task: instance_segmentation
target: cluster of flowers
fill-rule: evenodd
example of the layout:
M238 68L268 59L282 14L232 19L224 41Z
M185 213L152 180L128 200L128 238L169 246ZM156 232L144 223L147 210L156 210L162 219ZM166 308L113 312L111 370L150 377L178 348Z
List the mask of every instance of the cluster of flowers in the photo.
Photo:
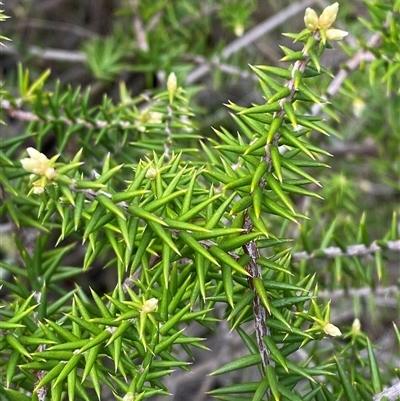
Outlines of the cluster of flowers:
M42 194L46 185L48 181L54 180L57 174L54 165L59 155L57 155L50 159L45 155L34 148L31 147L27 148L27 152L30 157L22 159L21 162L23 169L31 173L31 180L40 175L39 179L32 182L34 194Z
M327 40L341 40L348 35L348 32L339 29L331 28L332 25L336 19L339 7L339 5L337 2L325 8L319 18L315 10L311 8L307 8L304 17L304 21L306 28L312 32L318 31L322 33Z

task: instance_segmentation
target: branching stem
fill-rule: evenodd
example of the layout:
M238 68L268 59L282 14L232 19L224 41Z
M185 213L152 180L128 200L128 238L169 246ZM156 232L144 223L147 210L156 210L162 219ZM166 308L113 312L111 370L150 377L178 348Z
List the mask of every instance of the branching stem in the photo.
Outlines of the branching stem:
M269 351L264 342L264 337L271 335L266 323L268 315L266 309L262 303L261 299L254 286L254 278L262 278L261 267L256 263L260 255L255 241L251 241L244 245L242 250L251 257L246 269L250 275L248 279L250 289L254 292L253 307L254 320L257 344L261 358L264 375L268 365L274 365L269 355ZM280 110L273 115L273 118L278 117L283 119L285 115L284 102L293 102L294 97L296 90L294 78L297 70L303 73L309 60L308 56L303 49L303 53L306 57L303 60L295 62L292 71L291 79L284 85L290 89L290 94L279 101L280 106ZM268 162L268 170L272 172L272 162L269 149L270 144L265 145L265 155L259 160ZM253 228L253 222L246 212L243 227L245 233L250 233ZM272 143L277 147L280 136L279 131L274 135ZM263 179L258 183L263 190L265 186L265 180ZM270 398L270 393L267 397Z

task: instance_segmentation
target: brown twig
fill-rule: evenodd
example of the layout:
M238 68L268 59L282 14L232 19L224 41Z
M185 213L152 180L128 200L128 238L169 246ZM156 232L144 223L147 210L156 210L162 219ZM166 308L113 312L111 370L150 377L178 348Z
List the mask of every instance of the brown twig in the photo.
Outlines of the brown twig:
M264 341L264 337L270 335L270 331L266 324L267 320L267 312L262 302L260 297L255 288L254 281L255 278L262 278L261 267L256 263L259 258L259 252L257 247L255 241L251 241L243 246L244 252L251 258L246 268L247 272L249 273L248 282L250 289L254 292L253 305L254 322L257 344L261 359L264 375L268 365L274 365L269 355L271 354ZM253 223L246 212L244 226L245 233L250 233L253 228Z

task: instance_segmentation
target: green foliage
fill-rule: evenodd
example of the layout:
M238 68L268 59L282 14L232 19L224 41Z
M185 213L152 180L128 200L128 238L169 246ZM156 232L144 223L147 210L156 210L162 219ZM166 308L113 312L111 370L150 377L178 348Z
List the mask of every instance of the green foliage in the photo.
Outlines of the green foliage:
M314 106L326 105L324 84L329 71L323 65L323 55L337 35L345 35L331 27L335 5L323 12L329 23L311 19L302 32L286 35L295 39L301 51L282 46L284 66L251 65L264 97L263 103L244 106L229 102L236 130L220 126L207 138L200 134L200 113L192 96L198 89L182 84L186 69L174 60L185 48L160 39L173 25L185 37L187 30L181 20L189 8L195 17L200 10L187 3L182 10L160 0L149 8L139 5L145 26L161 11L164 19L148 37L152 51L140 48L138 63L131 66L123 36L89 40L84 47L89 69L98 80L111 82L124 71L165 71L167 78L162 86L138 95L130 94L125 83L120 83L118 96L104 96L96 104L91 91L50 81L48 69L31 79L29 69L18 66L17 93L7 90L1 108L17 119L27 121L21 134L0 141L1 185L0 217L12 227L7 258L0 261L4 295L0 311L0 400L100 400L105 387L119 400L139 400L170 394L164 379L178 369L189 371L193 348L207 349L202 338L184 330L190 323L217 330L224 323L237 333L247 352L209 373L216 376L258 369L251 379L235 380L208 392L220 400L365 400L381 392L397 374L394 366L379 366L376 348L356 318L351 326L336 327L331 305L319 291L369 289L371 299L378 282L389 288L387 251L399 246L398 217L395 209L378 241L369 238L376 233L368 227L366 213L356 222L348 217L356 212L357 183L338 170L329 175L327 168L335 165L326 147L341 129L312 111ZM385 21L388 29L382 33L382 46L374 49L375 58L368 69L373 87L384 82L387 94L397 97L398 46L399 28L393 21L396 11L368 2L373 21L364 24L374 32ZM234 3L230 22L229 2L222 2L218 16L237 33L247 24L248 14L239 12L245 3L250 11L256 2ZM80 278L97 265L113 273L107 289L81 284ZM56 150L48 156L41 152L50 138ZM326 108L329 115L336 117L341 109L333 103ZM79 253L79 265L71 265L67 258ZM355 94L351 89L343 93L347 102ZM397 324L392 329L400 346ZM201 29L198 19L192 29ZM396 189L395 178L387 180ZM399 168L388 158L394 171ZM122 7L120 15L130 12Z
M10 18L5 14L2 12L5 10L0 10L0 22L4 21L8 18ZM2 45L4 45L1 41L2 40L11 40L8 37L1 35L0 36L0 45L4 46ZM0 3L0 5L3 5L3 3Z
M84 50L87 56L89 68L95 77L101 80L110 81L114 80L122 71L129 69L129 65L126 61L124 64L123 60L128 49L124 48L118 38L112 36L106 39L100 38L95 38L85 44Z

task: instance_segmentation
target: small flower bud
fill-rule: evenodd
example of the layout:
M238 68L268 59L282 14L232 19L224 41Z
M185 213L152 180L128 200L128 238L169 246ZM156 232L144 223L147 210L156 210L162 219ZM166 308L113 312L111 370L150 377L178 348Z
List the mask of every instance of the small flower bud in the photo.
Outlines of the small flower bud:
M43 194L45 190L43 186L41 185L40 180L33 183L33 193L37 195Z
M158 172L157 169L153 168L149 168L146 173L146 175L145 175L147 179L151 180L155 180L157 176Z
M312 32L316 31L318 27L318 16L315 10L309 7L308 7L305 12L304 21L306 28L310 30Z
M169 102L172 103L177 87L177 78L174 72L173 72L169 74L167 81L167 88L169 96Z
M338 327L330 323L328 323L323 327L323 331L327 334L333 337L339 336L342 334Z
M326 31L326 39L329 40L334 40L338 41L341 40L348 35L348 32L338 29L331 28Z
M52 180L55 178L57 174L56 175L56 170L52 167L48 167L46 170L44 175L45 175L47 179Z
M337 2L327 7L323 10L323 11L318 20L318 28L324 30L328 29L332 25L336 18L338 11L339 7L339 3Z
M147 314L152 312L156 309L158 302L159 301L155 298L148 299L150 300L145 301L142 307L142 312Z
M235 24L234 28L234 32L237 37L239 37L243 36L244 31L244 27L242 23L239 23Z
M139 119L136 123L136 126L139 131L143 132L147 131L146 130L145 124L157 124L162 122L163 113L151 111L147 108L143 109L140 113Z
M132 392L128 392L123 398L123 401L134 401L135 397L133 393Z
M359 99L354 99L353 104L353 114L358 118L360 118L365 109L366 105L363 99L357 98Z
M168 92L175 92L177 88L177 78L175 73L173 72L171 72L168 77L167 82L167 88Z
M44 154L31 147L27 148L27 152L30 158L25 158L20 161L23 168L28 172L38 175L44 176L50 180L54 179L56 175L56 171L52 166L54 162L53 159L49 160Z
M352 325L352 329L351 330L354 334L358 334L361 330L361 324L359 319L357 318L356 318L353 323Z

